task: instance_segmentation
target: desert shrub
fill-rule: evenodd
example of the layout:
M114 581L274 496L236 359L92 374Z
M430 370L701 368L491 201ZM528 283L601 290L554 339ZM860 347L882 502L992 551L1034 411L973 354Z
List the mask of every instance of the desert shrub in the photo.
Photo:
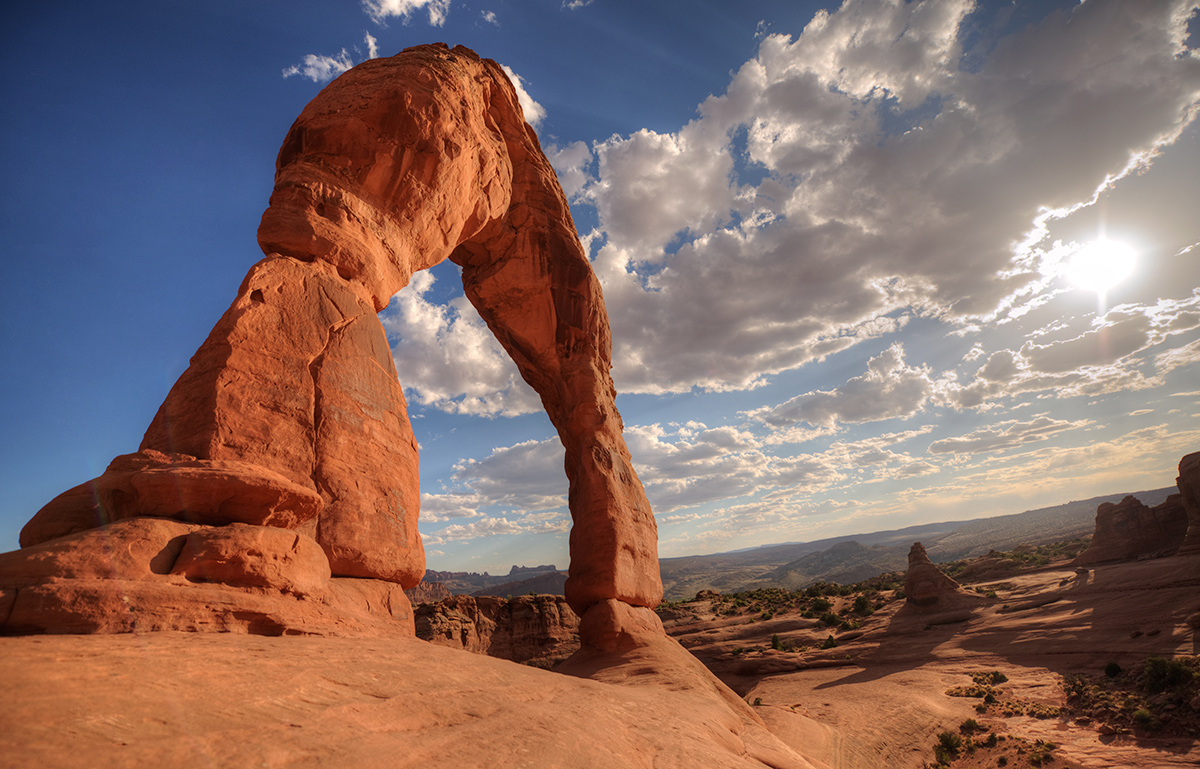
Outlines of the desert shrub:
M1105 676L1109 678L1115 678L1122 673L1122 668L1117 662L1109 662L1104 669Z
M832 607L832 603L826 599L818 597L816 598L810 603L809 608L812 612L816 613L829 611Z
M1133 720L1138 726L1144 729L1151 729L1157 724L1158 720L1152 712L1145 708L1140 708L1133 713Z
M956 757L963 746L963 740L959 735L948 731L944 731L938 735L938 741L934 748L935 753L935 757L940 764L948 764Z
M1146 689L1152 693L1160 692L1168 688L1172 688L1190 682L1194 673L1185 661L1174 659L1170 660L1160 657L1151 657L1146 660L1144 672Z
M1006 766L1008 762L1007 756L1000 756L997 761L997 765L1001 767Z
M762 705L762 701L761 697L756 697L754 700L753 705L756 706L760 706Z
M833 635L829 635L825 641L821 644L820 649L827 649L834 648L838 645L836 640Z
M826 612L820 616L820 622L829 626L837 626L842 622L841 618L836 614L832 612Z
M972 678L977 684L986 685L994 685L1004 683L1008 681L1007 676L1001 672L997 671L988 671L984 672L971 673Z
M852 611L857 614L865 616L872 614L874 609L869 598L865 595L860 595L855 598Z
M993 589L988 589L985 594L986 598L994 599L998 597L996 591Z
M731 652L733 656L738 656L745 652L745 647L736 647Z
M998 743L998 738L995 732L991 732L988 737L982 744L986 747L995 747Z
M972 735L981 728L979 723L974 719L968 719L962 723L959 728L960 732L965 735Z

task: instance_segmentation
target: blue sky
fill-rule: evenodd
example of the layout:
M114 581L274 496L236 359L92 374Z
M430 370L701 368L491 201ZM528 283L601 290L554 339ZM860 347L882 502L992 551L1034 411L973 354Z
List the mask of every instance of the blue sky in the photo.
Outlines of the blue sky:
M113 456L136 450L142 431L260 253L254 235L271 189L274 157L291 121L332 75L369 57L436 40L469 46L515 72L604 288L614 333L614 375L633 457L659 521L661 555L672 556L998 514L1102 494L1170 485L1179 456L1200 449L1200 66L1196 2L978 2L963 0L808 2L475 2L402 0L25 4L2 11L0 151L4 165L0 227L4 233L0 423L0 551L16 548L19 527L55 494L101 473ZM566 484L557 437L535 400L462 297L454 265L420 274L383 313L422 449L423 530L431 569L505 571L512 563L566 563ZM1083 265L1106 239L1136 255L1106 257L1129 274L1102 280Z

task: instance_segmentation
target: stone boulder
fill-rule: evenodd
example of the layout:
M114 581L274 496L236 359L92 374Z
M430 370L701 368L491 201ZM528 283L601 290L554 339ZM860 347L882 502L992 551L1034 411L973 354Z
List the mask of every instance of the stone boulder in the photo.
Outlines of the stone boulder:
M462 596L451 597L437 603L419 605L415 610L416 636L436 644L547 668L568 657L580 648L579 619L562 596L540 595L509 598Z
M1132 495L1127 496L1118 503L1103 503L1098 506L1095 532L1089 547L1073 560L1073 564L1079 566L1133 559L1141 556L1166 555L1178 550L1188 527L1188 518L1181 495L1175 494L1154 508L1149 508Z

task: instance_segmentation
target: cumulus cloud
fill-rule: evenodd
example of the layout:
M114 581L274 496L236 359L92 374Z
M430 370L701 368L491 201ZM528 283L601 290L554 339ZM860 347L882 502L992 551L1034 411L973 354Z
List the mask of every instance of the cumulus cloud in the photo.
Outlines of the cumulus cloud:
M381 24L391 17L398 17L406 24L412 15L422 10L428 11L428 23L432 26L439 27L444 25L450 9L450 0L363 0L362 6L365 11L375 23Z
M481 17L485 22L496 26L500 26L497 16L494 11L481 11Z
M448 304L434 304L427 297L436 279L431 271L423 271L414 275L408 287L397 294L380 318L388 334L400 381L415 402L449 412L482 416L515 416L541 410L540 399L521 377L515 365L467 299L460 295Z
M556 172L561 187L569 200L577 199L580 192L591 179L589 169L594 161L594 157L588 145L581 140L562 147L551 145L546 147L546 154Z
M910 417L917 413L931 396L934 386L928 367L913 367L906 364L903 345L897 343L890 346L885 352L869 361L866 374L851 379L844 385L829 391L816 391L797 396L781 404L747 412L747 416L771 426L782 427L801 422L828 429L840 423L859 423Z
M615 377L622 390L654 392L752 387L768 376L899 329L906 310L957 324L987 322L1001 312L1044 300L1045 278L1039 270L1049 250L1029 245L1015 263L1012 243L1029 243L1029 232L1053 212L1092 201L1098 188L1125 172L1131 158L1153 152L1191 121L1200 77L1173 42L1181 21L1169 8L1089 2L1008 37L971 72L960 68L959 38L972 2L905 3L891 0L849 0L836 12L819 14L796 39L777 34L764 38L757 57L737 71L726 92L701 104L700 117L673 135L643 131L597 144L598 176L583 192L596 206L606 240L595 260L614 317ZM739 184L742 163L766 173L757 184ZM1088 135L1086 152L1076 139Z
M530 96L524 87L523 79L508 66L500 65L511 81L517 93L518 100L527 123L536 128L545 117L545 109Z
M305 56L301 63L284 69L281 74L285 78L298 75L309 79L316 83L324 83L330 81L351 68L353 64L346 50L342 49L336 56L316 55L310 54Z

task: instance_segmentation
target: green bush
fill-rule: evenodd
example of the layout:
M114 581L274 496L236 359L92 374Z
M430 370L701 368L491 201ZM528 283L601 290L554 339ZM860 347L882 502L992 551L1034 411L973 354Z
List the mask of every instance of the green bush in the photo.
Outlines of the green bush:
M820 616L820 622L831 627L840 625L843 619L833 612L826 612Z
M837 647L837 642L833 636L834 635L829 635L825 641L821 644L820 649L828 649Z
M1140 708L1133 713L1133 718L1138 727L1148 730L1156 730L1162 726L1155 714L1144 708Z
M1104 674L1109 678L1115 678L1123 672L1121 666L1115 662L1109 662L1104 669Z
M974 719L968 719L962 723L959 728L960 732L965 735L971 735L980 730L980 724Z
M817 613L829 611L832 607L832 603L824 598L817 597L811 602L809 607L812 612Z
M872 614L874 610L868 597L864 595L858 595L854 602L852 612L865 616Z
M1146 660L1144 672L1146 680L1145 684L1148 691L1152 693L1160 692L1168 688L1172 688L1190 682L1193 676L1193 672L1183 660L1170 660L1159 657L1151 657Z

